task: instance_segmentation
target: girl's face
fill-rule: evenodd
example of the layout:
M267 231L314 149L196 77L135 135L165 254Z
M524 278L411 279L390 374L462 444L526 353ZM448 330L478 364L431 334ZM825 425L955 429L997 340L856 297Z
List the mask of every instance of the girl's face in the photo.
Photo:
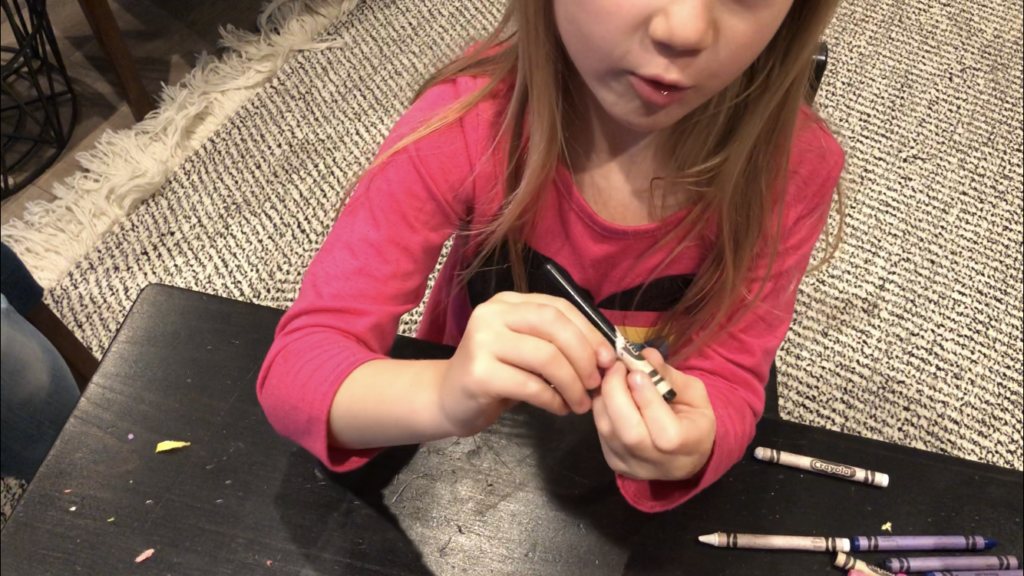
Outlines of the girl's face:
M732 83L754 62L775 35L793 5L794 0L553 0L557 28L568 54L594 98L611 117L629 129L641 132L655 132L670 127Z

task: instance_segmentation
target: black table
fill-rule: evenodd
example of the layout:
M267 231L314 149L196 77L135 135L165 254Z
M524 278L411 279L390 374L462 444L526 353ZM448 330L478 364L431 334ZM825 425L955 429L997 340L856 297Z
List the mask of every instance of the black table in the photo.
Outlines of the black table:
M1000 554L1022 553L1022 477L1020 473L774 420L762 422L756 444L824 457L891 473L892 487L881 490L745 460L712 488L679 510L659 515L640 514L623 502L601 457L591 420L582 417L554 418L530 409L518 409L478 438L389 451L362 470L346 476L329 475L312 457L275 435L257 404L254 383L281 312L164 287L145 290L114 342L69 425L2 536L3 575L82 574L346 574L674 574L716 576L834 574L829 557L816 554L733 551L700 547L697 536L718 531L842 536L875 535L890 521L897 533L982 534L1002 540ZM190 449L154 455L155 444L164 440L192 441ZM147 563L135 565L135 556L153 547L157 553Z

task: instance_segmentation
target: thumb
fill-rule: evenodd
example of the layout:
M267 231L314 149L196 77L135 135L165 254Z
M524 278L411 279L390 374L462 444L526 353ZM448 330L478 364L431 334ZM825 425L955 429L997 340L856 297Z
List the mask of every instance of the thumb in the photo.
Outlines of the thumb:
M682 435L679 423L673 410L658 391L648 374L640 372L632 372L627 379L634 401L639 409L655 446L662 452L671 453L677 449Z
M645 358L673 388L678 395L672 404L682 405L702 409L710 408L711 406L705 385L700 379L687 375L667 363L661 353L657 349L648 348L641 353Z

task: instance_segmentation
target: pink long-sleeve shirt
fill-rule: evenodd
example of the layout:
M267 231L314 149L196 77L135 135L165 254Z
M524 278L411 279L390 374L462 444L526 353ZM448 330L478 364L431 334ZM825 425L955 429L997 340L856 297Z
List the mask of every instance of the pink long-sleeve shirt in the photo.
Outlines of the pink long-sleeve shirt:
M444 243L454 232L485 222L500 207L505 161L502 145L494 145L505 110L501 97L483 101L458 121L404 148L364 177L308 271L298 299L284 317L258 380L258 394L268 419L281 434L303 446L337 473L358 469L378 452L336 449L329 445L329 415L334 397L349 375L365 362L384 358L394 340L400 316L419 305ZM704 381L717 419L717 434L712 457L699 477L687 482L648 482L618 478L621 493L636 508L653 513L678 506L721 478L744 454L765 407L765 385L776 353L790 325L799 283L807 269L814 246L823 229L844 162L843 152L828 130L808 109L802 113L792 151L779 252L757 304L710 344L675 367ZM593 211L578 191L568 170L561 167L547 192L529 248L559 262L614 323L635 341L643 341L644 331L656 325L661 313L680 299L708 253L710 241L687 248L659 270L672 247L657 248L658 240L686 214L677 214L660 223L631 227L609 223ZM418 337L436 342L458 345L474 305L505 286L506 277L475 279L465 289L455 280L459 268L467 263L467 244L458 241L432 291ZM483 79L461 78L438 85L424 94L398 122L381 150L388 150L445 107L482 86ZM636 288L655 278L635 306Z

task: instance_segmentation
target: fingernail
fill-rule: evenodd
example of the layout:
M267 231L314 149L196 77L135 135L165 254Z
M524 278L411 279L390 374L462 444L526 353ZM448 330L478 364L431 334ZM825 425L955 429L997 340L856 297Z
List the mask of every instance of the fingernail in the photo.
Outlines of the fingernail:
M629 375L628 380L630 385L635 389L639 389L646 385L647 379L642 374L634 373Z
M607 365L614 361L616 358L615 352L609 347L603 347L599 352L599 356L601 363Z

